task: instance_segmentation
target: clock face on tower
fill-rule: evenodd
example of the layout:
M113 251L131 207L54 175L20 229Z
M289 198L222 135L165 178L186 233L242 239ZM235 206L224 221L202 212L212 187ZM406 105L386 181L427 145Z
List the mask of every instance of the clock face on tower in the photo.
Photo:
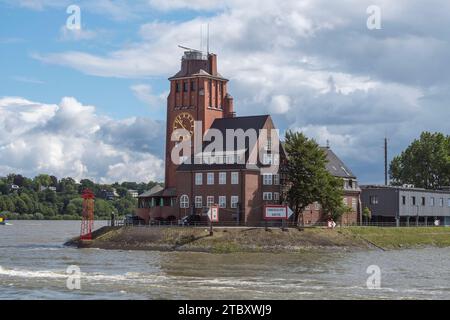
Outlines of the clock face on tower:
M184 112L176 116L173 125L173 129L174 131L178 129L184 129L188 131L191 137L194 132L194 120L193 116L190 113Z

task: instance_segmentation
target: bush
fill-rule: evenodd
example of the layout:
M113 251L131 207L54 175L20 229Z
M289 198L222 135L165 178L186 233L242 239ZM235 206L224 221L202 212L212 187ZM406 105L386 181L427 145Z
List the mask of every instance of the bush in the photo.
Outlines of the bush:
M43 214L39 212L38 212L34 214L34 219L39 220L44 220L45 218Z

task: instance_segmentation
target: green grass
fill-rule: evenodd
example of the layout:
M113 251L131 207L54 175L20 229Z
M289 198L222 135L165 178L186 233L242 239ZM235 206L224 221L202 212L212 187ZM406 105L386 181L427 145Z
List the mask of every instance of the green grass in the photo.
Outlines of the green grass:
M443 247L450 246L450 228L446 227L425 227L393 228L371 227L349 227L341 229L343 234L351 237L362 238L372 243L377 246L388 249L401 248L421 247L430 246Z

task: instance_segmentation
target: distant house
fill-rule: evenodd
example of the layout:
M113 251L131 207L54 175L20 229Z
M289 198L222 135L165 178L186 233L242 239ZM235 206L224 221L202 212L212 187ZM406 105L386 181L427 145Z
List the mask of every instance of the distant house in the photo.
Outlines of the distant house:
M130 196L134 198L138 198L139 194L137 190L128 190L128 194L130 194Z
M107 200L114 200L119 197L119 196L115 188L111 189L113 190L105 190L105 189L101 191L102 193L102 197Z
M41 192L47 190L49 190L55 192L57 191L57 188L53 186L45 187L47 186L39 186L39 191Z
M343 188L344 194L343 199L344 205L352 209L341 217L341 224L347 225L358 224L360 213L360 196L361 190L358 185L357 177L329 147L325 147L321 149L326 153L327 162L326 167L330 174L343 180ZM327 217L323 213L320 203L313 203L306 207L303 214L305 224L315 224L326 221Z
M16 191L20 190L20 187L19 186L14 184L10 184L9 187L10 191L13 192L11 191Z
M372 185L361 186L362 192L361 201L362 199L362 207L370 209L373 222L405 224L433 224L438 220L440 225L450 225L450 189L435 190L431 190L416 188L412 185L394 186Z

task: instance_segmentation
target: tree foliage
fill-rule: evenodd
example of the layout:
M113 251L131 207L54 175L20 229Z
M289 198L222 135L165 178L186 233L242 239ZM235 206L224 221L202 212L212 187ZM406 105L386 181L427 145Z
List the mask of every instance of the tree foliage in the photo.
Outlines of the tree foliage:
M315 141L307 138L304 134L296 132L288 131L285 138L285 148L288 158L286 169L287 180L289 186L286 197L289 204L295 214L297 221L303 221L302 213L307 206L315 202L319 202L322 206L324 213L338 218L347 209L343 207L343 185L342 180L331 175L326 169L326 154Z
M415 186L420 188L435 189L444 186L450 186L450 136L446 136L441 133L437 133L423 132L418 140L414 140L411 145L398 156L394 157L390 165L390 176L393 185L413 184Z
M129 189L136 190L140 193L150 189L158 183L156 182L143 183L125 182L120 184L115 182L113 185L103 184L99 184L87 179L81 180L79 184L72 178L68 177L58 180L57 177L43 174L39 175L32 179L27 178L17 174L10 174L4 178L0 178L0 213L5 214L11 219L77 219L81 218L82 212L82 202L81 193L87 187L93 190L96 196L94 212L96 218L109 218L112 212L120 215L133 214L137 204L137 199L132 198L128 191ZM106 200L104 190L112 190L113 188L117 189L119 197L113 200ZM13 185L19 186L19 190L15 190L10 187Z

